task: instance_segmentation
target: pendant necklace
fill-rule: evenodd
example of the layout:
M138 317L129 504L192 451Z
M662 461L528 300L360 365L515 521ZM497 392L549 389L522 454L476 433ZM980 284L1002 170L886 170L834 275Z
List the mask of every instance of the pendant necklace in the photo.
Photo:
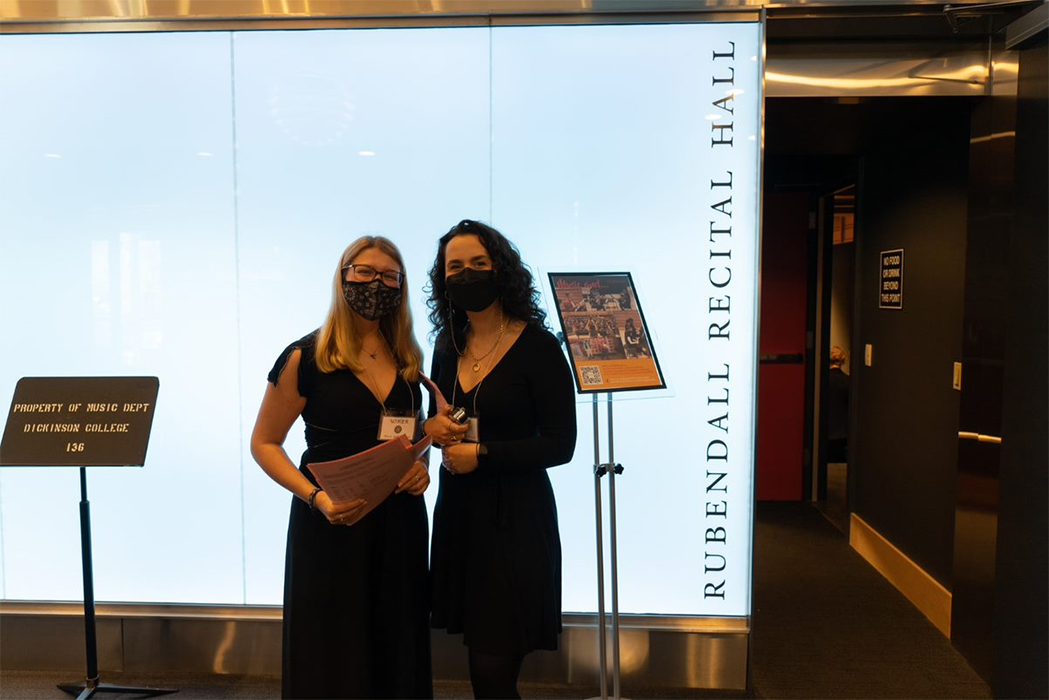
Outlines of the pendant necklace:
M481 371L481 360L490 355L498 346L504 334L506 326L506 317L504 316L500 325L499 333L493 346L489 350L479 357L475 355L470 350L470 354L474 362L471 369L476 373Z
M384 343L385 339L380 329L379 333L380 343L376 345L374 351L369 351L364 347L362 341L361 348L373 361L377 361L377 356L381 347L382 343Z

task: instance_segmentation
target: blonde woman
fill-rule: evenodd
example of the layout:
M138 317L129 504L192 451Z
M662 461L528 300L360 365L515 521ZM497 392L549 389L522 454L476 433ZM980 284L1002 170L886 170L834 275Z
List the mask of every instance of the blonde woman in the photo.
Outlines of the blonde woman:
M282 696L298 698L432 697L427 559L428 518L422 496L430 482L426 464L416 461L393 494L358 521L364 501L335 506L304 465L352 455L380 444L392 417L417 416L423 404L418 381L422 353L413 337L402 256L389 239L363 236L344 250L335 273L330 310L321 328L286 347L272 369L251 440L251 454L269 476L293 494L287 543L283 619ZM299 416L304 420L307 448L297 468L282 447L288 431Z

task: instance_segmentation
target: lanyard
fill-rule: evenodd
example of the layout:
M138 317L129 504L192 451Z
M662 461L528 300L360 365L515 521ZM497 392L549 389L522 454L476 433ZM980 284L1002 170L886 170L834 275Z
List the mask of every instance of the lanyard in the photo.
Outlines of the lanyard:
M472 390L474 392L473 403L473 415L477 417L477 399L482 385L487 376L490 372L494 360L498 353L498 348L503 336L502 329L495 345L490 352L489 360L485 368L484 374ZM465 353L465 348L463 353L459 353L456 347L457 352L456 373L453 388L451 405L455 406L456 391L459 384L459 377L462 359Z
M411 410L409 415L415 415L414 392L412 392L411 387L398 370L397 377L404 382L408 389L411 402ZM376 400L379 401L379 388L377 382L365 364L364 369L375 391ZM392 395L397 383L396 378L394 383L385 400L381 400L382 411L385 415L388 411L386 406L386 402Z

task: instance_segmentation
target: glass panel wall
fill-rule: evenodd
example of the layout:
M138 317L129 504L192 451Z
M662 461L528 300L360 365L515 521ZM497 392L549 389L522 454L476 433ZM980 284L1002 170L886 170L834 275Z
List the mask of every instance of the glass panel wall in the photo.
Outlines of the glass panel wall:
M754 24L579 27L470 28L0 37L0 85L0 397L9 397L21 376L156 375L162 381L147 462L143 469L92 469L89 474L98 600L280 604L289 496L256 468L247 445L269 368L285 345L319 326L330 300L332 275L343 247L361 234L386 235L403 248L418 338L429 356L424 283L439 235L463 217L488 220L514 240L541 282L549 271L631 271L634 278L670 389L616 398L616 458L628 468L619 485L620 601L623 612L734 615L749 614L752 395L733 398L733 474L714 486L729 485L732 550L727 599L703 596L708 477L701 444L689 443L706 416L708 385L697 355L705 348L709 222L713 218L711 184L733 170L736 279L733 325L744 351L734 379L752 387L753 311L760 89ZM74 469L0 469L0 597L11 599L80 599L78 485ZM565 611L596 609L591 415L589 397L578 404L579 438L574 462L552 470L563 534ZM711 104L734 90L752 97L732 117L739 146L728 161L711 156L711 121L727 113ZM738 85L713 85L711 54L736 41ZM285 445L295 460L304 448L300 422Z
M408 291L420 345L428 350L424 284L440 234L464 217L489 218L489 32L475 29L429 29L423 30L321 31L235 34L239 270L241 275L242 405L246 408L243 435L246 602L280 603L289 497L256 466L247 450L251 427L265 387L266 375L284 346L319 327L330 304L332 279L344 247L360 235L383 235L397 243L405 257ZM299 420L285 448L296 463L305 447ZM431 509L436 496L436 482L427 495Z
M239 377L231 86L228 34L137 34L116 36L4 36L0 42L0 270L0 391L6 403L21 376L154 375L161 379L146 469L90 469L96 593L100 600L240 602L243 598ZM79 487L75 469L0 469L3 530L4 598L75 599L82 597L78 513Z

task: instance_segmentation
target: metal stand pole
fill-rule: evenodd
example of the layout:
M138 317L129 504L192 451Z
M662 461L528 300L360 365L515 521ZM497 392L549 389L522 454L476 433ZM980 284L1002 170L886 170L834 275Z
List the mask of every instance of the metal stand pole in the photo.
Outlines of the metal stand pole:
M84 602L85 637L87 661L87 676L84 684L59 684L58 688L83 700L87 700L97 693L131 693L139 695L151 696L174 693L176 689L164 689L144 687L124 687L100 683L98 668L95 609L91 544L90 517L90 506L87 495L86 467L80 467L80 482L81 490L80 513Z
M86 682L96 687L99 679L97 663L97 644L95 610L93 586L93 574L90 523L90 506L87 495L86 467L80 467L80 483L81 491L80 516L82 547L82 568L84 595L85 638L87 658L87 675Z
M614 462L613 412L613 396L609 392L607 409L608 417L609 483L609 508L612 614L613 692L614 700L620 700L621 696L620 681L620 654L617 557L615 477L617 473L621 473L622 467Z
M615 700L621 700L618 587L615 493L615 475L622 473L623 467L614 461L614 441L612 404L613 396L611 391L608 395L608 443L609 461L603 464L600 457L598 406L597 394L593 396L594 445L595 503L597 542L598 597L598 633L601 700L608 700L607 679L608 672L607 655L607 622L604 603L603 525L600 479L607 473L609 477L609 514L612 612L612 644L613 696Z
M607 655L606 650L607 642L604 599L603 529L602 499L600 478L605 470L600 458L599 435L598 404L597 394L593 394L592 399L594 435L594 470L596 529L597 546L596 553L598 588L598 636L599 658L600 696L603 700L608 699L607 684Z

